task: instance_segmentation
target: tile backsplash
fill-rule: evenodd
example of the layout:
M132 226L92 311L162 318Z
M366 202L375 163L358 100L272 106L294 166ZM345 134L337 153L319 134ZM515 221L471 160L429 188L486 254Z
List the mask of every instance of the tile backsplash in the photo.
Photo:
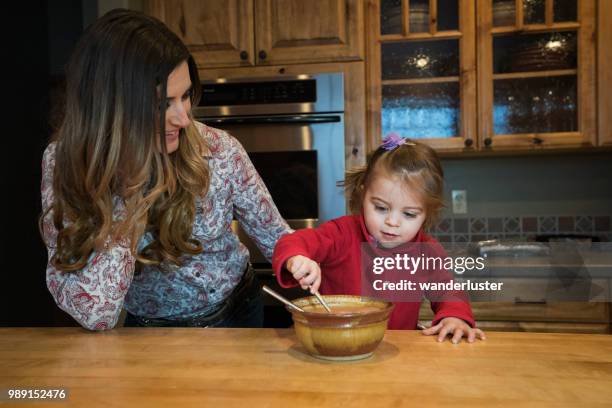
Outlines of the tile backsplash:
M440 219L438 223L429 233L441 242L474 242L487 239L526 240L534 240L536 235L551 234L569 234L593 236L598 237L601 241L608 242L612 241L611 215L587 215L575 216L547 215L545 216L479 217L449 217Z

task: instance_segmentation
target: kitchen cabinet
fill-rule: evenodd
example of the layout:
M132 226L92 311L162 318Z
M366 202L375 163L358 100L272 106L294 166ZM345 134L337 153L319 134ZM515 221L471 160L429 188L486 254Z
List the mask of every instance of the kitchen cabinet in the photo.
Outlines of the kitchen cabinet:
M375 139L392 132L408 137L422 139L436 149L459 149L465 146L473 147L476 139L476 90L475 3L471 0L437 2L426 0L392 0L368 1L367 15L368 19L367 58L370 95L368 96L369 128ZM374 140L373 145L380 144Z
M608 90L612 89L612 57L612 26L609 19L612 15L612 3L608 0L599 0L597 9L598 17L598 26L597 30L598 38L598 49L597 53L598 73L598 89L603 90ZM599 144L605 146L612 146L612 92L598 92L598 136Z
M548 299L543 294L552 293L556 290L563 290L563 283L555 280L535 278L515 278L510 277L491 281L503 282L503 292L470 292L471 306L478 326L484 330L499 331L559 332L568 333L610 333L610 308L609 297L610 285L607 279L593 279L590 289L590 293L602 293L601 298L594 298L589 301L559 301L555 299ZM434 319L429 302L422 302L419 319L423 325ZM515 295L513 301L508 301L508 292Z
M595 0L552 1L478 0L479 102L481 123L479 147L492 148L504 147L581 146L596 146L596 116L595 93L596 66L595 53Z
M538 150L552 148L578 148L597 145L596 64L596 0L369 0L367 6L367 18L368 110L369 133L373 146L383 136L391 132L417 139L443 152Z
M189 48L198 66L211 67L218 67L234 65L253 65L255 61L255 55L253 5L253 0L208 0L204 1L190 0L149 0L144 3L145 12L163 21Z
M150 0L145 2L145 11L165 22L188 46L200 68L237 67L243 66L289 64L363 60L363 0L317 0L313 1L291 0Z
M478 327L485 331L514 331L537 332L582 333L594 333L605 334L610 333L609 312L609 303L567 302L543 303L517 300L513 302L473 302L471 305ZM421 307L419 321L426 326L433 318L429 303L425 301Z

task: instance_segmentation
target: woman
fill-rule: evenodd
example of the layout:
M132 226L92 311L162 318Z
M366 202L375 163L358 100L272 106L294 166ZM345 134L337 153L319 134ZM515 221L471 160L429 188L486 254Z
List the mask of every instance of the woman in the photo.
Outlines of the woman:
M78 43L67 67L66 103L63 121L43 157L41 233L48 249L47 285L57 304L89 330L103 330L115 327L123 307L128 313L125 325L146 326L258 327L263 323L263 311L260 290L248 265L249 253L229 227L234 216L269 259L276 241L290 231L241 145L229 134L194 121L191 115L191 106L197 103L200 89L197 68L185 45L162 22L141 13L125 10L113 10L92 24Z

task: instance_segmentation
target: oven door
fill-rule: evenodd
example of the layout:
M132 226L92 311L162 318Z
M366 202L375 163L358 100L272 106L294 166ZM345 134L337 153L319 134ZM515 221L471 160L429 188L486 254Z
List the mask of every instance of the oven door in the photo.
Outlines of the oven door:
M337 186L337 182L344 179L344 119L342 113L327 113L325 114L306 114L211 118L197 118L208 125L225 130L240 141L268 189L280 213L294 229L313 227L319 223L344 215L346 211L343 188ZM265 263L265 258L236 224L235 229L242 241L250 250L252 263Z
M336 183L344 179L345 158L344 153L344 120L342 112L329 114L304 114L249 117L201 118L198 119L210 126L226 130L242 144L269 190L282 216L287 219L304 218L313 218L321 222L341 216L345 214L345 197L342 189ZM304 202L312 202L315 196L316 205L310 205L310 211L296 216L296 208L304 207Z

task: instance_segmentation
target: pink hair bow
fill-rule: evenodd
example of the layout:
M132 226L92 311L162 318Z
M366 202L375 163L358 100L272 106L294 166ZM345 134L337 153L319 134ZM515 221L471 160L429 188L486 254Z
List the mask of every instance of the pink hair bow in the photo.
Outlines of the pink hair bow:
M396 133L393 132L388 134L383 138L383 142L381 146L384 150L390 151L404 144L413 145L415 144L407 141Z

